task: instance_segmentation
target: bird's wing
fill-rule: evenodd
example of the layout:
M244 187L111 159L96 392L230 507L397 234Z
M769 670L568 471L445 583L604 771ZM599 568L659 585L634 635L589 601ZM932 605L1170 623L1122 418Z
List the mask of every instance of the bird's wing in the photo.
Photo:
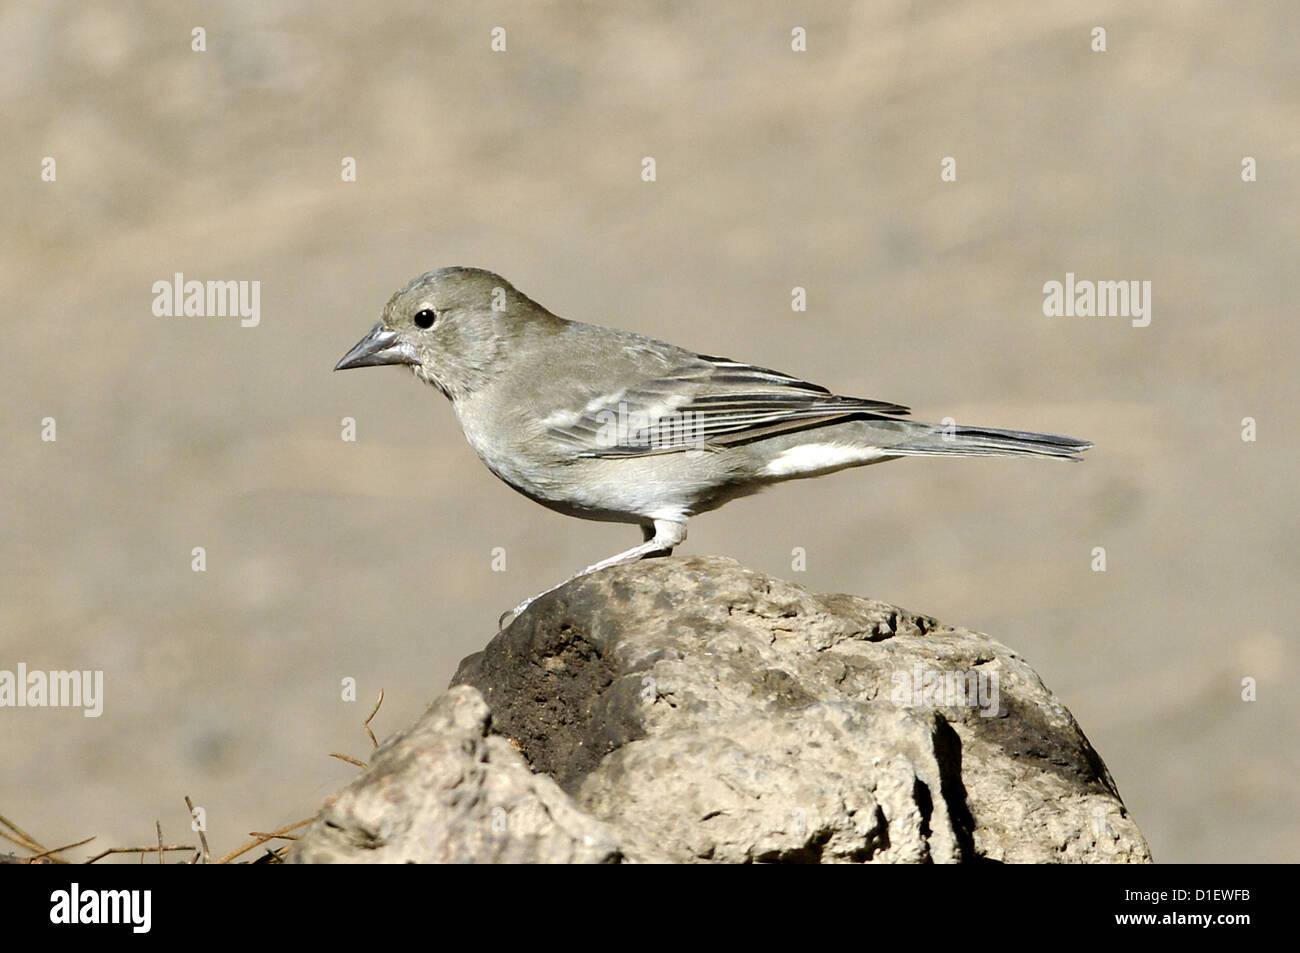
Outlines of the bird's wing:
M909 414L908 408L893 403L837 396L822 387L782 373L722 358L699 355L661 375L593 398L580 408L552 413L545 422L549 435L567 445L579 457L629 457L722 447L850 419Z

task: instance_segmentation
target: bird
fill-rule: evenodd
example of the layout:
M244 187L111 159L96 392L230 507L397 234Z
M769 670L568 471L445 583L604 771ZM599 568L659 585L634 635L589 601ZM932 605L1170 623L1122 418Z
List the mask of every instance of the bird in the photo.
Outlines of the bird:
M957 457L1002 456L1079 459L1091 442L1054 434L913 421L908 407L890 402L837 395L823 386L770 368L700 353L636 333L558 317L490 270L460 266L434 269L411 280L390 298L377 324L336 363L335 370L399 364L447 396L472 449L492 473L521 494L561 514L592 520L634 524L642 528L642 543L592 564L559 584L605 568L672 552L685 540L688 519L771 485L912 456ZM502 626L544 593L538 593L502 616Z

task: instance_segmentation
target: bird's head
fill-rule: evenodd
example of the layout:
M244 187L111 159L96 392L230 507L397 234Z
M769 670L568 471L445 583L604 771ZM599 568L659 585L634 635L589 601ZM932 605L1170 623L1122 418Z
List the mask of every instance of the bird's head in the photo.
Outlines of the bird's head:
M418 377L438 388L454 401L473 392L502 370L516 341L530 332L546 332L563 323L496 274L482 269L454 267L431 271L412 280L389 300L378 324L339 361L334 370L391 364L408 365Z

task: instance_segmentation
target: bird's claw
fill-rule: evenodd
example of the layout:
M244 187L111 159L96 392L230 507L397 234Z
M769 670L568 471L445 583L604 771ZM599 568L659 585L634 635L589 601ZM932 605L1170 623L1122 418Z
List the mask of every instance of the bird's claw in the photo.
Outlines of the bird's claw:
M534 601L535 597L524 601L514 608L506 611L499 617L498 624L498 631L504 630L508 626Z

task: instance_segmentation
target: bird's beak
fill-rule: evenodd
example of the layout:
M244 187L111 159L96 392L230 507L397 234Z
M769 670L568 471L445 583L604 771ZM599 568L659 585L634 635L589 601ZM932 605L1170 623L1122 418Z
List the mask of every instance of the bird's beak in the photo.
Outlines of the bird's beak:
M419 365L421 362L412 345L398 337L397 332L387 328L381 323L376 324L366 336L347 352L335 366L334 370L395 364Z

